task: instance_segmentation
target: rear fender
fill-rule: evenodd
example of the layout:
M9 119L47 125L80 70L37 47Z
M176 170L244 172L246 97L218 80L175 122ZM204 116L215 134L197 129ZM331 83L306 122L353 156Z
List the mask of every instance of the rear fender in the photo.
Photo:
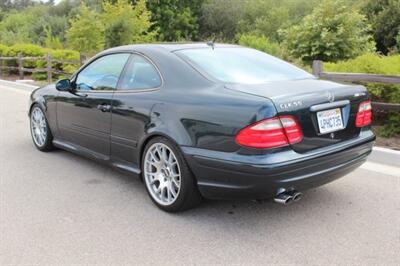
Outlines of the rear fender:
M186 146L204 149L228 152L235 152L243 149L235 141L236 134L243 128L248 125L260 120L272 117L276 115L276 108L270 100L262 97L247 94L240 92L229 91L221 87L213 89L215 91L203 90L197 90L195 95L183 95L173 96L176 98L185 99L186 101L175 104L173 99L168 99L154 105L152 108L150 116L150 122L146 130L146 136L153 134L161 134L167 136L175 141L180 146Z

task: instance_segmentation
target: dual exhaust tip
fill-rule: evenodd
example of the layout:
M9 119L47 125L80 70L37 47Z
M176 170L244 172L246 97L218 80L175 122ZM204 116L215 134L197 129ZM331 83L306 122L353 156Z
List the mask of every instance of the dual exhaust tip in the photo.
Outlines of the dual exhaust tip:
M285 191L277 195L274 199L275 202L280 204L287 205L293 202L295 202L300 200L302 196L302 193L295 190L290 190L292 191Z

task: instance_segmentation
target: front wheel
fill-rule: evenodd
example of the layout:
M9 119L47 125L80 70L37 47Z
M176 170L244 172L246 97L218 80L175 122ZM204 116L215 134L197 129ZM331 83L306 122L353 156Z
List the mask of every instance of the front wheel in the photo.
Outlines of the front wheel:
M30 129L33 142L37 149L44 151L48 151L54 148L52 143L53 137L51 132L46 118L44 113L39 105L35 104L32 109L30 115Z
M170 212L176 212L188 209L200 203L201 197L196 184L195 179L179 150L174 144L165 138L161 137L156 137L147 144L142 159L142 169L143 177L148 193L155 204L161 209Z

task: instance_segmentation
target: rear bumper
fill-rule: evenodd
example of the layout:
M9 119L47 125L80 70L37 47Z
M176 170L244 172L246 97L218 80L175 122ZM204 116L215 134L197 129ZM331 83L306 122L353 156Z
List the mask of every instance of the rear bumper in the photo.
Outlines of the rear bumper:
M190 147L181 147L190 167L197 179L200 192L205 198L220 199L246 198L251 199L261 199L275 196L280 189L294 189L301 191L325 184L343 176L360 166L371 152L375 135L369 130L361 132L359 137L348 141L302 154L297 153L290 149L264 155L243 155L199 149Z

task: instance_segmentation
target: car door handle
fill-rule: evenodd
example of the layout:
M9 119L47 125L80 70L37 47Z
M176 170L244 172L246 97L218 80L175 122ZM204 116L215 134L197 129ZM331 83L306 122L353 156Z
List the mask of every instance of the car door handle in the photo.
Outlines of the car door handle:
M98 109L103 112L107 112L111 110L111 105L105 104L101 104L97 106L97 110Z

